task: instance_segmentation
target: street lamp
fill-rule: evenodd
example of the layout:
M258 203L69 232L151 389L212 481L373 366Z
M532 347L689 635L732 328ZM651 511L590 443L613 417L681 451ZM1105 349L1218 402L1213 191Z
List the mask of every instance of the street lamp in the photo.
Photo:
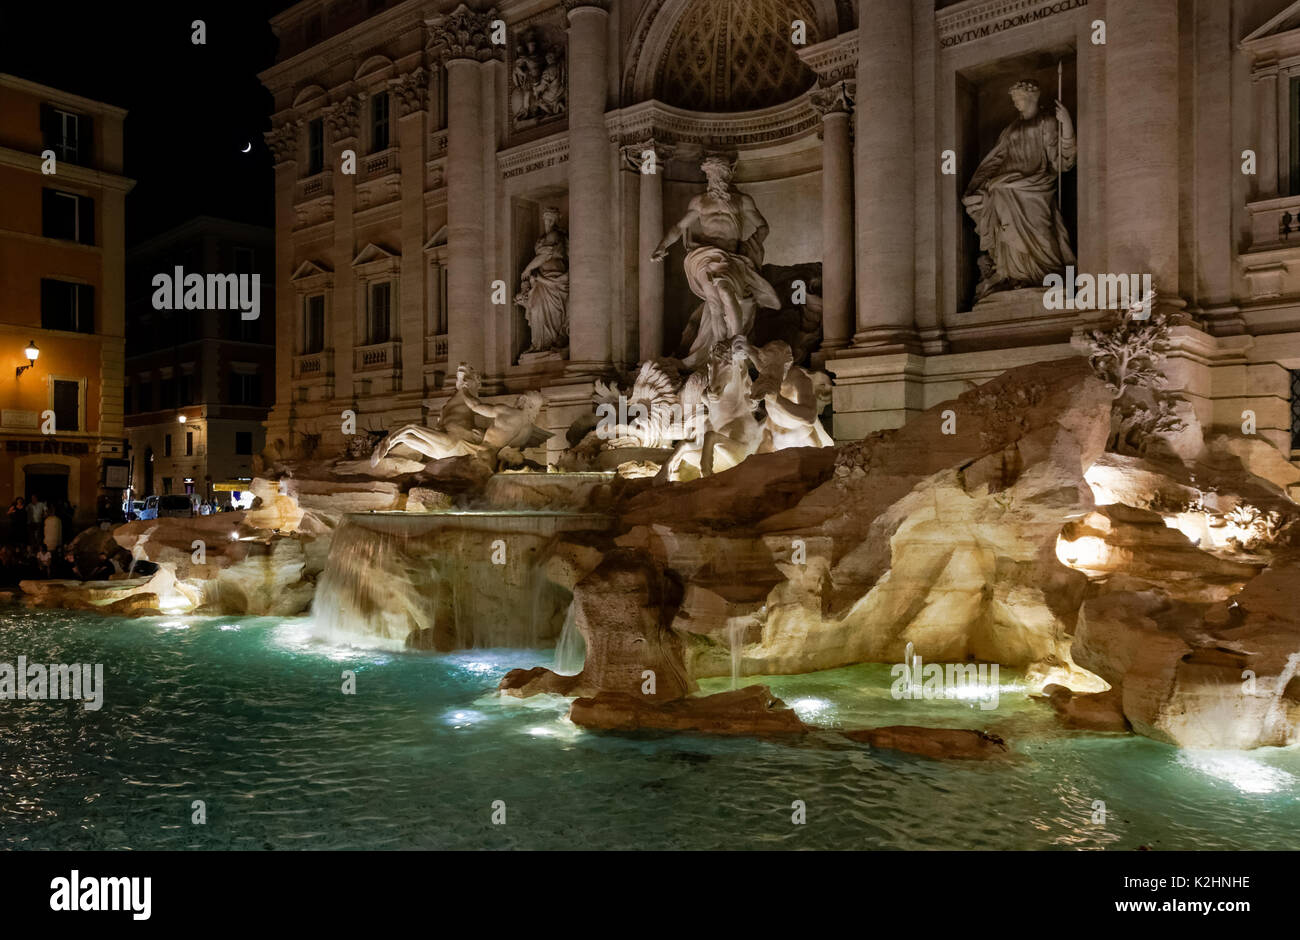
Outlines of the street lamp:
M33 367L39 355L39 350L34 340L29 342L24 351L25 355L29 362L28 366L21 366L16 368L16 377L21 377L24 371Z
M186 415L180 414L178 417L178 422L182 424L186 423L187 419Z

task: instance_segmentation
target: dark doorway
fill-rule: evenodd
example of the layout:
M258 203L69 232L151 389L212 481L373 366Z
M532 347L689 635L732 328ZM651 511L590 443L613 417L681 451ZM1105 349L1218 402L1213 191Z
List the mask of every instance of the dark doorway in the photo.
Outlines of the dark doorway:
M68 498L68 473L65 468L61 474L54 467L47 471L43 468L35 469L29 467L24 471L26 495L39 494L42 500L52 506Z

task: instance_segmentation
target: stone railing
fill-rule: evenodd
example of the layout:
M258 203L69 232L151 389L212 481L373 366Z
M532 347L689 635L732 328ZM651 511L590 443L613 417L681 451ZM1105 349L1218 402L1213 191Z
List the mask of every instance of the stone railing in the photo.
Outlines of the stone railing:
M398 148L392 146L386 150L360 158L360 181L366 181L398 172Z
M437 157L446 153L448 141L448 131L443 129L432 133L429 139L429 146L427 156L431 159Z
M357 347L354 352L354 372L373 371L390 371L400 366L400 342L396 341Z
M426 351L425 360L432 363L445 362L448 357L448 334L439 334L426 337Z
M1300 194L1247 203L1251 221L1251 251L1300 246Z
M294 367L293 372L294 378L311 378L322 377L330 373L329 351L323 350L319 352L300 355L294 358Z
M332 195L332 170L327 169L315 175L298 180L295 187L294 200L295 205L325 196Z

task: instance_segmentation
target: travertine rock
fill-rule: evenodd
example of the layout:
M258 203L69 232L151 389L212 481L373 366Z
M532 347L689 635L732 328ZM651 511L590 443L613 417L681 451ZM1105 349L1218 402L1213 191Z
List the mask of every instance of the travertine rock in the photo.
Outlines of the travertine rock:
M866 743L875 748L898 750L936 759L990 759L1006 757L1009 751L1004 740L998 736L975 730L935 728L912 726L891 726L843 732L844 736L859 743Z
M569 718L576 724L587 729L624 731L645 730L693 731L720 734L785 734L802 733L808 730L794 711L773 695L766 686L756 685L702 697L680 698L672 701L656 703L636 693L602 691L591 697L576 698L570 709Z

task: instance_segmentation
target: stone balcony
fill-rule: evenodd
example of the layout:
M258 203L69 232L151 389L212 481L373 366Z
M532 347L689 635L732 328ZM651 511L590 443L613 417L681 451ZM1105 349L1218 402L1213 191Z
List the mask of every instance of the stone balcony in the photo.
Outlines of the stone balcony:
M1249 250L1255 252L1275 249L1300 247L1300 194L1247 203L1251 224L1251 244Z
M448 357L448 334L438 334L426 337L425 361L431 363L446 362Z
M391 147L387 149L358 159L359 167L358 182L364 182L399 172L399 151L397 147Z
M358 373L367 372L390 372L401 367L401 345L399 340L389 342L356 347L354 351L354 372Z
M295 183L294 200L295 206L320 198L333 195L333 187L332 182L333 172L330 168L319 173L299 180Z
M299 355L294 358L293 365L293 375L295 379L322 379L332 374L331 363L331 351L323 350L318 352Z

